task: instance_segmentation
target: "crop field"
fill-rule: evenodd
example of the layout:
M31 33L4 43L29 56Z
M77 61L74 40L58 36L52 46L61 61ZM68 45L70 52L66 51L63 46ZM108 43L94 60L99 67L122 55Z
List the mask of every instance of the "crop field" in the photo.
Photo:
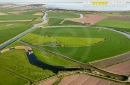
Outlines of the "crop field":
M26 30L30 28L31 27L28 23L30 22L19 22L21 23L13 22L7 22L9 23L5 22L7 23L1 23L0 26L0 39L1 37L0 43L2 43L12 38Z
M38 17L40 15L32 15L34 14L38 11L40 10L31 10L19 13L19 12L20 11L17 11L13 9L0 9L0 12L8 14L6 15L0 16L0 20L32 20ZM19 14L12 14L13 12L16 13L17 13ZM3 18L3 16L4 16L4 17Z
M121 16L121 14L117 12L99 12L96 14L100 15L107 16Z
M15 75L13 75L13 74L6 71L0 68L0 85L10 85L8 84L12 85L10 84L15 85L23 85L28 82L29 82L29 81L21 78Z
M50 45L54 46L57 45L57 46L72 47L77 47L86 46L90 46L96 44L100 42L103 42L104 40L104 38L91 38L77 37L66 37L52 36L50 37L46 36L42 36L31 33L29 34L21 39L21 40L29 43L35 45L52 46ZM31 36L31 37L29 40L28 37L29 37ZM74 42L69 42L72 41Z
M71 21L57 18L49 18L49 26L53 26L62 25L83 25L80 23ZM63 22L63 20L64 20L64 21Z
M83 74L75 74L73 75L67 76L59 78L55 77L57 78L53 78L49 80L47 80L41 83L41 85L56 85L54 84L59 85L122 85L122 84L115 82L109 81L102 79L101 79L91 76Z
M98 26L102 26L116 28L114 29L126 31L130 32L130 22L127 20L119 20L109 19L105 19L101 21L96 23L96 24L93 25Z
M35 40L34 39L33 37L37 38L39 36L38 35L43 36L49 35L50 36L58 36L59 38L62 37L83 37L92 38L103 39L107 39L106 41L95 45L90 46L78 47L50 47L46 46L43 48L45 48L52 51L56 52L71 58L85 63L93 61L98 60L115 56L126 52L130 50L129 44L130 46L130 40L126 37L125 36L120 34L116 32L111 31L106 29L99 30L98 28L88 28L78 27L76 28L56 28L38 29L32 32L32 33L37 35L37 36L31 36L29 41L27 41L28 43L35 44L34 42L32 43L31 41ZM67 41L70 43L74 43L76 41L71 40ZM40 43L37 41L39 45L42 42L44 42L40 40L42 39L37 39L41 41ZM26 41L28 38L29 37L24 37L27 39L23 39ZM77 41L79 42L82 40ZM71 33L70 31L71 29Z
M79 18L81 16L79 14L68 12L48 12L48 17L51 18Z
M22 50L12 50L10 51L9 51L0 55L0 66L3 68L9 70L7 71L12 73L10 74L18 75L18 76L23 78L23 80L21 80L18 78L15 79L11 82L15 81L20 80L18 81L25 82L24 79L26 79L30 81L33 81L38 79L45 78L54 74L51 70L46 69L42 69L30 64L24 51ZM40 74L34 74L36 73L42 73ZM7 76L8 78L8 74L6 74Z

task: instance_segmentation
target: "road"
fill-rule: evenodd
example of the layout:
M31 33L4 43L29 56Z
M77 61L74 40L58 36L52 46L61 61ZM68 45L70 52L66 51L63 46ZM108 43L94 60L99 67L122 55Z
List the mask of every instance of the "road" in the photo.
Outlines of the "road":
M43 17L43 22L35 25L31 28L20 34L9 40L5 42L0 46L0 50L7 46L8 45L12 43L25 35L31 32L35 29L37 28L42 24L44 24L48 22L46 18L47 14L48 13L44 12L45 13Z

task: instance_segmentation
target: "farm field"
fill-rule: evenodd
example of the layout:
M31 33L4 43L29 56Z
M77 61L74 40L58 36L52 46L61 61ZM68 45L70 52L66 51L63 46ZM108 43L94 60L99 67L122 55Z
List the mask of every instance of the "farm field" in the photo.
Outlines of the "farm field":
M21 78L18 76L11 73L7 72L4 70L0 68L0 75L1 73L0 78L0 85L10 85L8 84L13 85L23 85L28 82L30 82L28 80Z
M106 40L103 38L92 38L78 37L66 37L52 36L42 36L31 33L21 39L23 41L27 42L31 44L41 46L39 45L44 46L55 46L70 47L77 47L90 46L96 44L100 43L98 42L103 42ZM30 37L30 39L27 38ZM74 42L69 42L72 41Z
M1 67L6 69L12 72L14 73L12 74L16 74L18 75L24 79L26 79L32 82L33 81L43 78L49 77L50 76L54 74L51 70L46 69L42 69L30 64L25 53L25 51L21 50L13 50L9 51L0 55L0 65ZM43 74L41 75L35 75L37 74L34 74L38 72ZM12 80L15 81L17 80Z
M64 25L83 25L80 23L71 21L57 18L49 18L49 26L53 26Z
M102 26L107 27L114 28L118 30L121 30L130 32L130 22L127 20L119 20L109 19L105 19L101 21L96 23L96 24L93 25L96 26Z
M48 17L51 18L79 18L81 16L79 14L71 12L48 12Z
M59 77L59 79L55 78L53 78L49 80L45 81L42 83L40 84L43 85L51 85L55 84L62 85L123 85L115 82L109 81L102 79L101 79L87 75L83 74L73 74L75 75L66 76L60 79Z
M56 56L52 54L50 54L41 50L36 50L38 49L33 48L34 55L41 61L47 64L55 66L61 66L65 67L78 66L77 64L70 62L61 58L59 58ZM17 46L25 46L25 45L20 43L17 41L13 43L6 47L7 48L11 48Z
M88 28L78 27L76 28L50 28L38 29L32 32L32 33L38 35L36 36L32 36L30 37L30 41L34 39L33 37L37 38L39 35L42 36L50 35L51 36L68 37L79 37L96 38L106 38L107 40L105 42L90 46L78 47L47 47L47 46L43 48L45 48L52 51L56 52L71 58L85 63L93 61L98 60L115 56L126 52L130 50L129 44L130 46L130 40L128 38L121 34L105 29L100 30L100 32L98 28ZM27 36L25 40L26 42L27 38ZM74 41L70 41L70 43L72 42ZM40 41L42 40L40 39L39 39ZM71 29L71 33L70 31ZM91 52L90 50L91 48ZM120 49L121 48L123 49Z
M38 17L40 15L32 15L34 14L38 11L40 10L32 10L23 12L17 11L13 9L0 9L0 12L7 14L7 15L0 16L0 20L32 20ZM14 12L14 13L13 14L13 12ZM16 15L16 13L17 13L17 14ZM6 17L3 17L4 16Z
M30 28L31 28L31 25L30 27L29 22L18 22L20 23L14 22L10 22L6 23L8 22L4 22L0 24L0 35L1 41L0 39L0 44L10 39L23 32Z
M98 12L95 14L106 16L121 16L121 14L117 12Z
M117 64L104 68L102 68L106 71L117 74L124 75L129 75L130 73L130 61L127 61Z

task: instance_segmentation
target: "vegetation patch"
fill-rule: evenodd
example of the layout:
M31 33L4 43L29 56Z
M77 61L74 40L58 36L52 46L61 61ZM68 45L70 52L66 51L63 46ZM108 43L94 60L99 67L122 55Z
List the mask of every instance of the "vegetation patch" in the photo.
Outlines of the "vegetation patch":
M111 27L117 29L117 30L121 30L130 32L130 22L127 20L119 20L109 19L105 19L101 21L96 23L95 25L94 23L94 26L98 26Z
M50 76L54 74L53 72L47 69L42 69L30 64L24 51L22 50L13 50L9 51L0 55L0 60L1 60L0 62L0 66L6 69L7 69L15 74L16 74L22 77L31 81L38 80L42 78L45 78ZM15 79L12 81L16 81Z
M25 31L31 27L32 26L28 25L28 22L23 22L19 23L15 22L11 22L7 23L8 22L4 23L1 23L0 26L0 39L1 37L0 43L2 43L12 38ZM9 24L13 24L11 25L9 27Z
M95 38L99 38L108 39L105 42L90 46L78 47L47 47L47 46L43 48L45 48L52 51L56 52L69 57L73 59L78 60L78 61L86 63L89 62L106 58L112 57L129 51L130 49L129 44L130 46L130 40L125 36L121 34L110 30L104 29L103 29L99 31L100 28L88 28L82 27L78 27L76 28L50 28L38 29L32 32L32 33L42 36L50 35L50 36L67 37L80 37ZM71 40L67 42L74 42ZM32 36L33 37L32 35L30 38L30 40ZM28 37L25 38L28 39ZM39 40L41 41L40 38ZM37 40L37 37L36 38ZM33 41L33 38L32 39Z

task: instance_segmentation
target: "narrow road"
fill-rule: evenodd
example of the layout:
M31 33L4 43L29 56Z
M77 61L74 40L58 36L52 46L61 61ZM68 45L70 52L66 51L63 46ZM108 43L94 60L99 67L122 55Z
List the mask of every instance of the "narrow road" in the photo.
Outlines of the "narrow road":
M42 24L44 24L48 22L46 18L47 14L48 13L44 12L45 13L43 17L43 22L38 24L34 25L35 26L31 28L20 34L9 40L5 42L0 46L0 50L7 46L8 45L12 43L25 35L31 32L37 28Z

